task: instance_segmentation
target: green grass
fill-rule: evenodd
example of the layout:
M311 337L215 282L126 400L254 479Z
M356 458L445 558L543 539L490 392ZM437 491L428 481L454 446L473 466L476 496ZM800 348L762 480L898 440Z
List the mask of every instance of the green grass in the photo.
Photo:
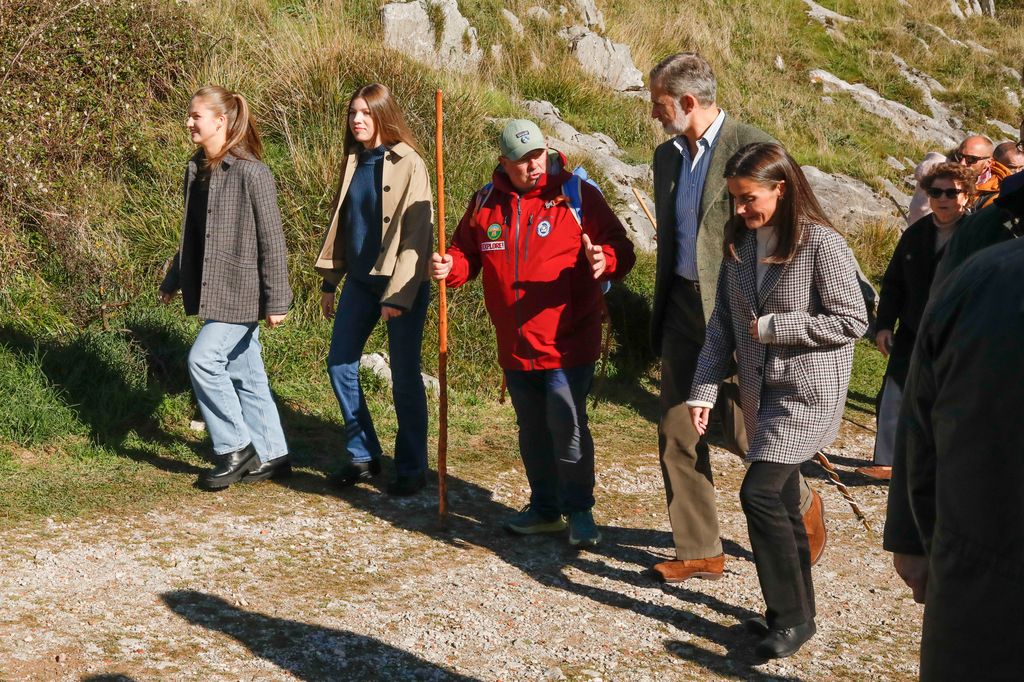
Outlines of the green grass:
M477 29L485 58L478 75L435 72L379 45L379 2L367 0L213 0L196 4L111 2L79 6L14 56L50 5L42 0L15 0L0 6L0 74L10 71L0 112L9 124L0 193L0 391L16 398L0 417L0 517L8 520L146 506L192 494L191 481L203 465L204 437L186 428L196 413L183 360L198 326L175 306L160 309L152 302L163 266L178 244L181 221L181 174L192 147L183 133L182 114L192 91L211 81L239 89L248 97L261 125L284 216L295 305L285 326L263 332L265 358L293 449L314 470L330 469L341 450L340 419L324 367L331 327L318 313L318 279L312 268L341 159L347 100L353 88L378 79L393 88L434 172L434 92L444 89L447 224L449 236L475 190L489 179L496 157L494 139L502 118L521 116L520 99L551 100L574 128L611 135L632 162L647 162L661 136L644 101L614 96L583 72L556 34L561 20L539 21L526 18L527 1L463 0L459 7ZM706 54L719 76L719 100L730 113L780 138L799 161L877 184L879 179L902 180L883 160L888 156L919 158L931 146L896 131L843 95L826 104L807 78L808 69L824 68L919 110L924 102L882 51L890 49L947 86L941 97L970 129L987 130L986 119L1017 120L1001 90L1020 87L987 56L939 39L928 24L939 26L957 41L977 40L1016 68L1024 62L1024 42L1017 40L1024 10L1019 3L1000 7L1000 17L955 21L940 4L914 0L910 9L885 0L827 0L821 4L858 20L833 37L808 17L802 0L776 0L751 13L748 2L703 0L669 13L661 0L618 0L602 5L609 38L627 43L642 73L671 51L696 48ZM450 379L453 445L465 466L515 462L511 409L496 403L501 377L480 287L475 284L450 292ZM657 377L647 338L653 283L654 257L642 255L630 276L607 299L613 327L611 361L598 385L594 419L610 445L655 441ZM864 341L857 347L847 416L868 421L885 360ZM897 236L887 225L872 225L849 238L868 276L879 281ZM394 415L387 389L368 377L368 398L385 441L394 437ZM425 328L424 370L436 375L438 324L434 307ZM527 35L515 38L498 12L506 6L522 19ZM387 351L383 327L372 334L366 351ZM110 313L104 330L101 312L103 304L128 304ZM501 43L504 56L495 60L489 47ZM786 63L784 72L772 67L777 53Z

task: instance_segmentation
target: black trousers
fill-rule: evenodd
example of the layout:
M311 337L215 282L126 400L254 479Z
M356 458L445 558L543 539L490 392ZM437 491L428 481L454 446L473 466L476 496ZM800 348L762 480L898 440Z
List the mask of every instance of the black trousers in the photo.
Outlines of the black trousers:
M748 531L759 581L766 605L766 619L770 627L781 628L795 627L816 617L808 540L800 511L799 465L755 462L748 469L740 490L741 505L747 519Z

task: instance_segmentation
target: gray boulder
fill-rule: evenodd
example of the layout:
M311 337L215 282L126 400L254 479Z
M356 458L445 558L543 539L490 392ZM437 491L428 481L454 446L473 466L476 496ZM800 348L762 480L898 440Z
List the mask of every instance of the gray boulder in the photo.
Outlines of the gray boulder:
M900 197L898 202L894 203L895 197L889 199L878 196L868 185L847 175L826 173L813 166L802 166L804 173L824 211L837 227L844 232L856 230L869 222L896 220L897 203L904 201L909 205L909 198ZM898 196L903 194L893 187Z
M392 372L389 365L389 358L383 353L363 354L360 359L360 368L368 370L387 384L389 388L393 386ZM421 372L422 379L427 393L435 398L439 396L440 390L439 379Z
M520 37L524 35L524 27L516 15L507 9L502 9L501 13L503 17L510 26L515 34Z
M412 2L386 4L381 9L381 18L385 45L401 52L418 61L434 68L464 72L475 72L483 57L483 51L478 47L477 32L459 10L457 0L416 0ZM443 26L433 27L426 9L431 6L440 9ZM438 28L441 33L439 42L436 35Z
M573 0L573 3L583 21L584 26L604 32L605 26L603 14L598 8L595 0Z
M628 46L620 43L616 43L585 28L577 26L561 31L560 36L568 40L570 52L576 57L582 68L615 91L640 93L644 91L643 75L635 66Z

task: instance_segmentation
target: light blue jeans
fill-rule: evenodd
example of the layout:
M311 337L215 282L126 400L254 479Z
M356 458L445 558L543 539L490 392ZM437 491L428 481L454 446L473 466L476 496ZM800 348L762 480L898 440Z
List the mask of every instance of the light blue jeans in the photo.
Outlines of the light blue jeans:
M272 396L261 354L258 323L238 324L208 320L203 325L189 353L188 368L195 394L216 454L225 455L253 443L261 463L286 455L288 451L277 408Z

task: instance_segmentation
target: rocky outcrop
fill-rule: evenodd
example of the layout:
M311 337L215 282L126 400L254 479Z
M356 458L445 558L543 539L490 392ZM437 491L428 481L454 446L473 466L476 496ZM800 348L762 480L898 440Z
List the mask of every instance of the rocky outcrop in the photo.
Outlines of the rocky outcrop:
M532 6L526 10L526 15L527 17L537 21L547 21L551 19L551 15L545 8L538 6Z
M501 12L502 16L512 29L516 36L522 37L524 34L524 27L516 15L508 9L502 9Z
M803 170L815 194L827 216L832 220L836 227L845 232L853 231L866 224L872 222L895 220L897 212L893 200L880 197L865 183L844 174L828 174L813 166L803 166ZM907 206L910 200L893 186L895 194L904 196Z
M935 92L945 92L945 88L935 79L922 71L912 68L903 59L892 53L891 57L900 70L902 76L921 93L924 101L930 112L933 119L948 122L951 127L957 130L962 130L963 124L961 120L953 116L949 109L933 96Z
M585 27L597 30L601 32L605 32L605 26L603 14L597 6L595 0L572 0L582 20Z
M864 110L890 121L895 127L916 137L934 142L946 148L955 146L961 137L960 132L947 121L940 121L920 113L901 103L884 98L872 89L862 84L851 84L824 70L816 69L809 73L812 82L820 84L826 93L842 92L850 94Z
M560 31L559 35L569 42L569 48L584 70L612 89L623 93L644 94L643 76L633 63L629 46L614 42L580 26L575 26Z
M477 32L459 10L457 0L416 0L412 2L386 4L381 9L381 19L385 45L402 52L414 59L434 68L474 73L483 57L483 51L478 47ZM442 26L433 26L427 10L430 6L440 11ZM440 40L436 34L440 30Z
M393 380L388 357L382 353L363 354L360 359L360 368L368 370L383 381L389 388L393 387ZM422 372L421 374L424 386L428 394L438 398L440 392L440 387L438 379Z
M970 16L980 16L984 15L995 17L996 13L994 0L948 0L950 12L958 19L965 19Z
M553 132L547 141L551 147L567 154L589 157L594 167L609 179L611 186L602 185L602 189L627 231L636 248L642 251L653 252L656 247L654 228L638 204L631 188L639 184L649 184L652 179L652 171L649 165L630 165L621 160L621 150L611 138L600 133L588 134L582 133L563 120L559 110L548 101L527 101L522 103L532 118ZM653 214L654 206L648 202L648 208Z
M827 27L831 26L835 26L855 21L856 20L828 9L818 4L812 0L803 0L808 7L807 15L816 21Z

